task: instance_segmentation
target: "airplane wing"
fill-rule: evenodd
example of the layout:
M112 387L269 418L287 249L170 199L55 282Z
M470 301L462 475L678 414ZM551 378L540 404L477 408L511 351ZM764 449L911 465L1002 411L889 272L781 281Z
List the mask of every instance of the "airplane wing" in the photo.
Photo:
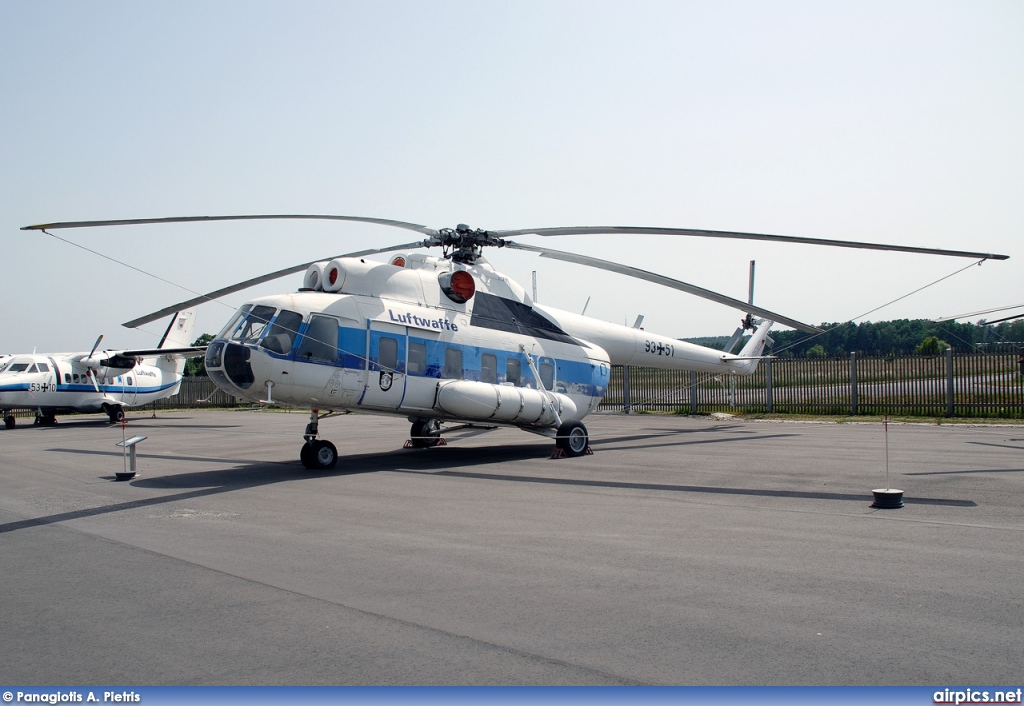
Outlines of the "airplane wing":
M190 346L192 347L170 348L133 349L114 351L104 351L104 355L111 357L119 356L129 358L138 358L164 356L179 357L196 357L203 354L208 346Z

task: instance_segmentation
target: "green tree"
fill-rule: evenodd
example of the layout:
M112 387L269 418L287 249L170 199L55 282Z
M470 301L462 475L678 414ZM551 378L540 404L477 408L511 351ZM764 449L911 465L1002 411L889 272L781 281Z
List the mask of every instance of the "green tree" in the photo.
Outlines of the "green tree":
M925 338L916 348L916 353L923 355L937 355L950 348L950 345L936 336L932 335Z
M201 354L197 357L186 359L184 371L185 376L206 376L205 361L205 357ZM211 334L203 334L192 343L193 346L207 346L215 337Z

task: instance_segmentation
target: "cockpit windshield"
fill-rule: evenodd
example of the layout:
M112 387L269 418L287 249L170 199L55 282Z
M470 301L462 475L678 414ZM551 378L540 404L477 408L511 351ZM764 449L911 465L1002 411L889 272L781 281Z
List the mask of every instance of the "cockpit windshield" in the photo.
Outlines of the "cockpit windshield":
M27 370L30 364L28 363L12 363L9 368L3 371L9 373L18 373L23 372Z
M223 338L227 337L235 331L240 321L248 312L251 308L252 304L245 304L237 311L219 333L217 338Z
M244 343L257 343L274 315L276 309L270 306L260 305L252 308L235 332L230 335L230 339Z

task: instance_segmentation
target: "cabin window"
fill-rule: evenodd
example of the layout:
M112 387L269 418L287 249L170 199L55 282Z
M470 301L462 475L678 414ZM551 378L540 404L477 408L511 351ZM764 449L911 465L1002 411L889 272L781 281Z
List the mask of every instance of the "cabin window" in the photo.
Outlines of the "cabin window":
M397 339L390 337L381 337L379 343L378 362L381 370L388 371L395 371L398 367L398 343Z
M128 387L133 385L133 381L131 377L130 376L126 378Z
M541 362L539 366L539 371L544 390L552 390L554 382L554 365L550 362Z
M480 381L487 383L497 383L497 363L496 356L492 354L482 354L481 359L481 370Z
M37 365L39 373L40 372L49 372L49 368L48 364L44 363L38 363Z
M235 333L231 336L232 340L237 340L243 343L256 343L265 331L275 312L275 308L268 306L263 305L259 306L255 306Z
M337 320L328 316L313 315L301 340L296 356L297 360L309 362L315 361L332 363L336 361L338 356L338 338L339 328Z
M445 361L444 378L461 379L463 375L463 358L461 349L453 348L447 348L445 354Z
M80 382L80 378L79 374L74 374L74 381L75 383L79 383Z
M276 317L272 326L260 345L267 350L283 355L290 352L302 321L302 315L292 311L281 310Z
M516 386L519 386L521 381L521 365L518 359L509 358L506 363L506 371L505 382L510 383Z
M69 385L72 381L71 376L71 374L65 373L64 375L65 383Z
M422 343L410 342L408 348L408 371L410 375L424 375L426 372L426 346Z

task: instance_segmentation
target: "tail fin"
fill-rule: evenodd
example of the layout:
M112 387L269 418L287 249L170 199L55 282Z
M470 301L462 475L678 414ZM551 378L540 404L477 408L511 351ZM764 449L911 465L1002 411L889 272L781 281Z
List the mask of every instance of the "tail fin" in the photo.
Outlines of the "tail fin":
M737 355L737 359L730 362L730 366L736 372L742 374L750 374L754 372L764 351L766 344L770 342L769 331L774 322L762 319L757 325L752 335Z
M192 335L195 322L196 312L195 308L175 312L160 342L158 349L171 349L184 348L190 346L192 342ZM185 359L181 357L160 356L155 364L162 369L180 374L184 372Z

